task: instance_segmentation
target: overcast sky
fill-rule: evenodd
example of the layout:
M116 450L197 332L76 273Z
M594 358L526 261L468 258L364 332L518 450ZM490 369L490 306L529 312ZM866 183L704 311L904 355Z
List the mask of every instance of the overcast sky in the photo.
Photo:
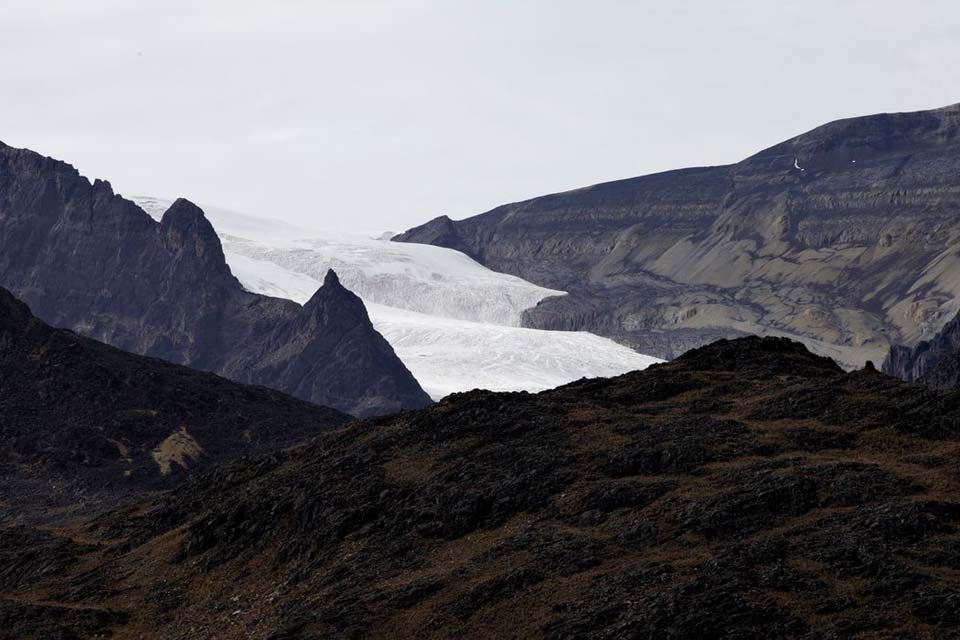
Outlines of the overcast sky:
M960 10L955 0L638 1L616 0L306 0L236 1L0 0L0 140L69 161L88 177L106 177L120 193L177 197L313 226L399 231L443 213L458 219L506 202L608 180L685 166L729 163L829 120L868 113L932 108L960 101Z

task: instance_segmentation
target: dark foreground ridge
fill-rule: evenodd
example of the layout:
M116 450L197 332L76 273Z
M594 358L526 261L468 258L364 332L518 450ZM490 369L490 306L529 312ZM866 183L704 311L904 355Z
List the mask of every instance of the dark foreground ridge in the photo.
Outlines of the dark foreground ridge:
M198 470L251 453L268 451L302 442L323 431L345 424L351 418L335 410L314 405L265 388L240 385L215 375L149 358L130 354L64 330L54 329L33 317L28 307L0 288L0 525L30 519L60 520L68 513L88 513L150 490L170 488Z
M427 409L348 425L298 449L217 470L169 495L98 518L84 526L39 532L24 528L2 530L5 571L0 571L0 632L25 637L112 635L116 638L490 638L939 638L960 636L960 394L900 382L871 370L849 373L787 340L750 338L703 347L667 364L608 380L585 380L543 394L472 392L453 396ZM55 573L47 560L16 552L28 546L56 559Z
M184 199L174 202L159 223L133 203L114 193L109 183L98 180L91 184L70 165L28 151L0 145L0 284L28 303L35 314L46 322L129 351L216 373L237 381L268 386L309 401L363 417L428 406L430 399L382 336L372 327L362 302L330 277L307 307L293 302L247 292L232 274L226 262L218 236L200 208Z

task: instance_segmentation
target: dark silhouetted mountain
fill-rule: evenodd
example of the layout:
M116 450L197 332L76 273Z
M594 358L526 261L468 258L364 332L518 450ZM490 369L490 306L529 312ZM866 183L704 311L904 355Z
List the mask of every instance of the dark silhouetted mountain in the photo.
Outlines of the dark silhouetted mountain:
M752 333L790 335L852 367L869 359L881 360L891 345L928 339L960 308L960 217L960 104L932 111L868 116L834 122L777 145L734 165L680 170L607 183L507 205L458 222L441 216L394 239L435 244L461 250L492 269L514 274L541 285L571 292L569 296L548 299L526 313L526 327L590 331L616 339L642 352L668 358L716 338Z
M0 620L18 638L66 636L233 638L535 638L820 638L849 637L938 638L960 634L956 545L960 543L960 427L960 394L903 383L870 369L850 373L787 339L749 338L712 344L661 366L611 379L586 380L540 394L475 392L452 395L430 408L348 425L296 449L215 470L171 493L103 516L81 527L0 529Z
M209 373L126 352L64 330L52 328L32 316L27 306L0 288L0 489L0 521L20 518L28 511L35 515L59 509L91 509L104 500L112 502L138 492L172 487L194 471L253 452L271 451L305 441L316 434L349 421L348 415L264 388L239 384Z
M115 194L108 183L96 180L92 185L68 164L0 144L0 284L28 303L39 319L126 350L284 391L304 399L359 415L379 414L428 405L430 400L384 339L372 328L362 304L332 279L308 306L246 292L227 267L218 237L201 210L186 200L177 200L158 223L131 202Z

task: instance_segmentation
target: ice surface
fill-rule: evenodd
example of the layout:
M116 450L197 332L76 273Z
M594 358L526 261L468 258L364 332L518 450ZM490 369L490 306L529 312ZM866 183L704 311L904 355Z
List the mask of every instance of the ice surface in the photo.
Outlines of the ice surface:
M215 208L202 207L224 243L224 253L233 273L248 290L305 303L319 287L328 268L334 268L343 284L364 299L372 322L434 400L454 392L480 388L499 391L521 390L540 391L584 377L611 376L646 367L660 361L588 332L541 331L519 327L522 311L549 296L563 294L505 274L493 272L460 252L434 246L392 243L369 234L322 233ZM155 198L134 198L149 213L159 219L171 202Z
M604 338L585 332L546 331L488 324L439 317L368 303L368 311L377 330L388 340L428 394L437 399L454 392L478 388L500 391L539 391L555 387L583 377L611 376L643 368L660 361L638 353Z

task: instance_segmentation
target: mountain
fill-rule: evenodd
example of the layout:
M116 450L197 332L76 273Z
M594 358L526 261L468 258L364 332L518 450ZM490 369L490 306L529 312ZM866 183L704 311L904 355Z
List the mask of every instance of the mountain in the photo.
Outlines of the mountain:
M261 384L357 415L368 415L424 406L431 401L389 346L372 327L358 300L332 277L329 291L319 291L308 306L251 293L243 288L228 268L218 237L200 209L186 200L176 200L157 222L133 203L115 194L107 182L96 180L92 185L70 165L31 152L0 144L0 284L28 304L42 320L134 353L153 356L250 383Z
M930 111L867 116L830 123L728 166L685 169L608 183L506 205L458 222L442 216L396 237L395 241L433 244L460 250L485 265L570 294L545 300L524 315L524 327L588 330L667 359L713 339L752 333L791 336L853 368L869 359L882 360L890 345L931 338L960 308L960 221L960 104Z
M898 382L869 368L851 373L783 338L747 338L693 350L672 362L612 379L583 381L540 394L474 392L454 395L427 409L347 425L294 450L221 468L170 493L73 526L0 530L0 636L14 637L325 638L445 638L532 637L555 638L831 638L835 637L942 638L960 634L956 546L960 543L960 482L955 467L960 448L960 394Z
M141 492L169 488L201 469L251 453L273 450L304 441L322 431L345 424L351 418L343 413L295 399L262 387L244 386L211 374L125 352L65 330L54 329L34 317L27 306L0 288L0 497L0 522L18 521L27 515L80 510L86 512L105 502L109 504Z
M329 268L335 269L345 285L363 299L374 328L384 336L424 389L436 400L454 392L476 389L542 391L585 377L610 376L641 369L657 361L610 340L582 331L549 331L520 328L523 312L549 296L563 296L565 292L539 287L516 277L491 271L458 251L427 245L392 243L363 234L299 228L215 207L203 207L221 240L227 264L247 290L306 303ZM172 202L154 197L133 197L144 210L159 219Z

